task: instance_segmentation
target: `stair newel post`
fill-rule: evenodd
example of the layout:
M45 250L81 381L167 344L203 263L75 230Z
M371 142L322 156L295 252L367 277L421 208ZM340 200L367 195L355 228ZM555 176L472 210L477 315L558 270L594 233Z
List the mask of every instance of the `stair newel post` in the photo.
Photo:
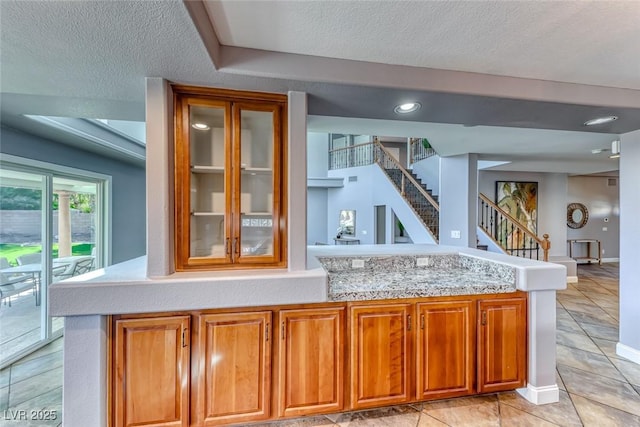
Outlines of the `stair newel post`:
M543 236L542 248L543 250L543 259L546 263L548 260L549 252L550 246L551 248L551 243L549 239L549 235L545 233Z

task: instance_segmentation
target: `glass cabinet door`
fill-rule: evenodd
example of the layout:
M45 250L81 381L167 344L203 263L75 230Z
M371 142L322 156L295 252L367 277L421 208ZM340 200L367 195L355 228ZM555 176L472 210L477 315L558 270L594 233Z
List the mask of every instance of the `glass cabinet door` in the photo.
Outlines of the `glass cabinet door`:
M228 238L227 228L225 223L227 200L227 193L225 189L225 166L226 162L225 147L225 129L224 124L225 112L224 108L193 106L190 109L190 154L191 178L190 209L191 213L190 236L190 257L204 257L225 258L227 250L226 242Z
M283 133L283 113L286 109L286 95L281 95L203 88L177 87L175 109L175 263L177 271L213 268L286 267L283 243L286 239L286 220L283 203L284 184L282 180L284 169L285 137Z
M277 244L278 234L276 227L278 223L276 203L280 202L279 182L276 182L274 172L279 166L275 161L280 158L279 145L273 142L277 134L275 130L280 129L280 111L271 105L257 105L234 103L234 126L237 158L239 163L239 173L236 186L239 190L237 204L240 215L239 220L238 247L235 255L241 260L245 259L250 262L255 262L261 257L267 262L271 262L276 254L274 248Z

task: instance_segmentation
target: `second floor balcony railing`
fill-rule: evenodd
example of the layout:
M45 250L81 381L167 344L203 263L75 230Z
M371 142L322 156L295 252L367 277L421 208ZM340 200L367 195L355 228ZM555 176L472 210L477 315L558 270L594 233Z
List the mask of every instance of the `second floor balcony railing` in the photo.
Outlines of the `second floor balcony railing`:
M365 166L374 163L374 142L368 142L335 149L329 151L329 169L332 170L352 167Z

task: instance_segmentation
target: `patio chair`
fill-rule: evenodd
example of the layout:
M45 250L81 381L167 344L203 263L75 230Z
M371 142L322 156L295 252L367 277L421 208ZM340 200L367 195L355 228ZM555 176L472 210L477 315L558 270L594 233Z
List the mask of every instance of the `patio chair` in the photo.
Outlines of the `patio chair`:
M73 271L72 276L74 276L84 274L92 270L94 262L94 258L91 258L83 260L77 262Z
M54 281L62 280L78 275L83 274L92 270L94 262L94 258L75 259L67 264L64 270L58 272L54 271ZM54 258L54 265L56 261Z
M30 289L34 289L35 284L31 280L32 276L29 274L18 273L20 274L0 273L0 304L3 302L11 307L11 297ZM6 258L0 256L0 269L10 268L11 266Z
M39 253L33 253L22 255L16 258L19 265L36 264L37 264L41 263L42 259L42 253L38 252Z

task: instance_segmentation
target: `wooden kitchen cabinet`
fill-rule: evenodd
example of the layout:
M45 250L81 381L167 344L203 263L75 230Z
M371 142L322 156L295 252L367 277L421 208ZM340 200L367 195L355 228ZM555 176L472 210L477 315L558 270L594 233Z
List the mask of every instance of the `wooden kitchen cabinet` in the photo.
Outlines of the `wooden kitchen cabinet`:
M452 301L421 303L417 303L417 312L419 324L416 330L416 396L418 400L444 398L472 394L474 390L475 366L475 303L469 299L459 301Z
M355 409L386 405L410 401L412 396L411 389L412 339L411 335L413 304L401 303L399 304L388 304L354 305L350 306L350 375L351 407Z
M279 312L280 337L278 346L279 350L278 410L281 417L298 416L316 413L338 412L344 408L344 359L345 307L330 307L328 308L318 308L283 310Z
M241 309L202 310L185 313L163 313L113 316L110 328L111 360L110 425L119 427L138 426L187 426L242 425L253 422L386 406L396 404L510 390L525 386L527 363L527 295L521 292L507 294L436 297L378 301L336 302Z
M173 87L175 97L175 263L177 271L200 269L265 267L286 267L286 188L285 184L286 132L286 95L177 86Z
M117 427L139 426L170 427L189 426L189 338L190 316L170 316L165 317L130 319L116 319L114 323L113 367L114 371L112 389L113 397L113 425Z
M478 392L482 393L509 390L525 386L526 382L527 342L527 324L526 297L483 300L478 301Z
M206 426L268 419L270 415L271 383L271 311L260 311L256 312L208 314L195 315L192 378L192 410L193 426Z

